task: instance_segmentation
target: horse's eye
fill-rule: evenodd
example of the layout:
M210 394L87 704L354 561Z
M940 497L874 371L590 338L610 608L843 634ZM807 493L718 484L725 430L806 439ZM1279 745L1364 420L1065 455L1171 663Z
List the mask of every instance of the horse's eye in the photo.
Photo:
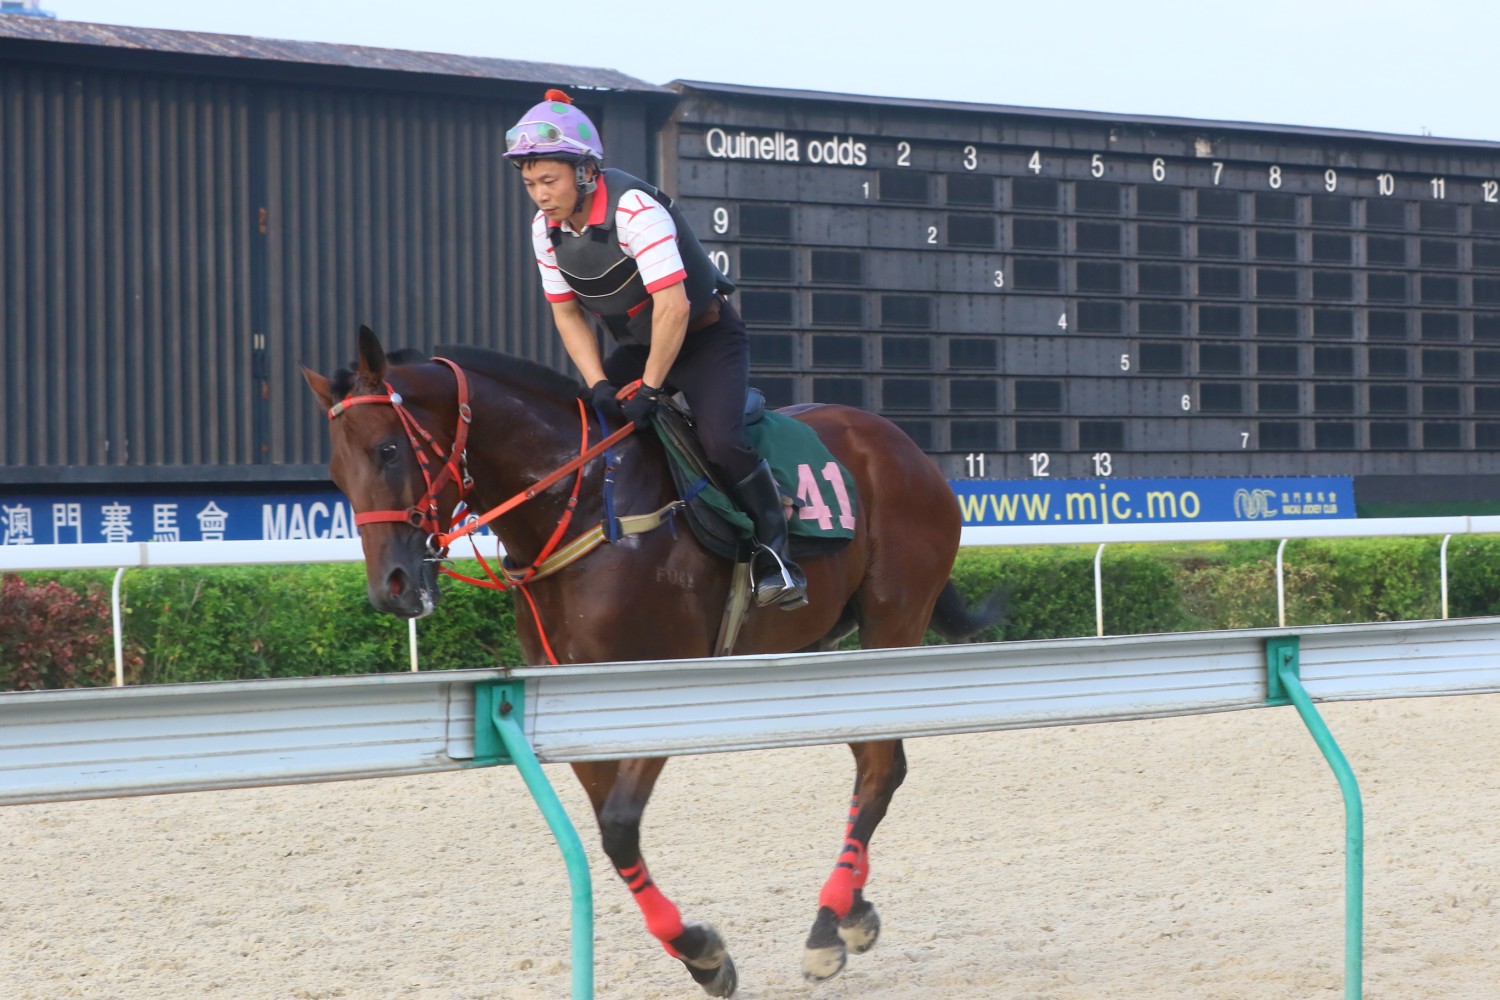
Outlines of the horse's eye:
M398 446L394 443L386 443L379 447L378 452L381 462L388 465L394 463L398 454Z

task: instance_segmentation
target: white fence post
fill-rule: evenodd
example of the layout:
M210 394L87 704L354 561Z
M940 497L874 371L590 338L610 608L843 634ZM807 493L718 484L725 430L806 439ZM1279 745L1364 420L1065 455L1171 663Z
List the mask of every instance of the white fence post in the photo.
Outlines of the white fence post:
M1445 534L1440 549L1441 612L1441 617L1445 620L1449 618L1449 593L1447 557L1448 547L1452 534Z
M124 687L123 630L121 592L122 580L127 567L118 567L114 578L112 590L112 625L115 661L115 687Z
M1094 576L1096 607L1096 635L1102 637L1104 633L1103 592L1102 589L1102 571L1101 567L1102 555L1107 543L1100 543L1097 548L1094 563Z
M1285 601L1284 567L1283 556L1288 539L1281 539L1276 553L1276 572L1278 619L1278 626L1284 628L1286 624Z

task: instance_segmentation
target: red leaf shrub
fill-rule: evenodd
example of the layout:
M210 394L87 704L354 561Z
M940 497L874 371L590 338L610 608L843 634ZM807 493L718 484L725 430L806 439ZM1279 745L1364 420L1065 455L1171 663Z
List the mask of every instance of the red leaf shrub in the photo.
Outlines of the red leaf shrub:
M0 690L35 690L106 685L113 682L113 647L109 599L95 588L81 594L55 581L29 584L18 575L10 574L0 580ZM127 654L127 669L139 669L140 656Z

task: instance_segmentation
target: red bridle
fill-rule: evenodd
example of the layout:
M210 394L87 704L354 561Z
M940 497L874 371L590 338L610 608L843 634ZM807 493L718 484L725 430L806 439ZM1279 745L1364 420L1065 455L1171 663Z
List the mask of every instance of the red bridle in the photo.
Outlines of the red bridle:
M530 566L497 575L475 547L475 554L489 580L468 577L440 565L439 571L458 580L493 589L519 588L529 603L547 659L555 665L558 661L544 632L536 604L525 586L563 539L576 508L586 464L635 430L631 421L590 448L588 444L589 429L587 411L581 399L578 403L582 428L580 454L523 491L481 515L467 518L456 530L444 530L437 497L450 480L458 484L460 504L474 483L467 472L465 448L472 415L468 400L468 384L462 368L447 358L433 358L451 368L456 378L459 419L452 446L445 455L443 447L412 416L399 393L386 381L386 393L350 396L328 409L330 421L355 405L372 404L391 405L401 421L420 466L428 490L421 504L402 510L378 510L355 514L355 525L399 521L427 531L429 560L446 559L448 546L545 491L568 474L576 472L572 492L555 529ZM427 448L443 463L436 480L432 476ZM622 389L621 396L630 396L639 382Z
M387 382L383 383L387 393L350 396L335 404L327 412L331 421L353 406L365 404L391 405L400 420L416 457L426 485L426 496L417 504L404 510L386 509L355 514L356 527L372 523L403 522L424 530L428 534L430 550L443 531L438 504L439 493L452 481L458 485L460 503L473 485L466 468L466 443L472 417L466 376L460 366L445 358L433 358L451 368L456 378L459 419L451 449L445 454L442 446L412 416L399 393ZM443 465L435 480L431 472L428 449Z
M476 548L474 553L487 574L488 581L459 574L444 566L440 572L465 582L494 589L520 588L530 601L525 585L561 543L576 509L586 464L634 431L634 424L629 422L590 448L587 411L581 399L578 403L581 423L580 454L513 497L483 514L467 518L458 528L446 531L439 513L438 495L450 480L458 484L460 505L474 483L467 472L465 447L472 416L468 400L468 384L462 368L450 360L442 357L432 359L447 365L456 375L459 418L452 448L447 451L412 416L399 393L387 382L385 394L351 395L328 409L330 421L356 405L377 404L392 406L402 423L423 474L427 492L421 504L402 510L378 510L355 514L355 525L388 522L406 523L428 532L427 546L430 560L444 560L450 543L472 533L553 486L570 473L576 473L572 491L556 527L531 565L497 575ZM428 449L442 462L442 470L434 480L430 471ZM544 633L541 638L551 661L556 662ZM621 396L632 395L639 382L622 389Z

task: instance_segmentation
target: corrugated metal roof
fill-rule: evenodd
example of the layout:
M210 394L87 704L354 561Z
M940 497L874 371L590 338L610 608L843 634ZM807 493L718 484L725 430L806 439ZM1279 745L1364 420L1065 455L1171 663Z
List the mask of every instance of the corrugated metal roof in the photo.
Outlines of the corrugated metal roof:
M312 42L66 21L24 16L0 16L0 38L198 56L317 65L476 79L489 79L647 93L670 93L664 88L610 69Z
M1281 135L1302 135L1310 138L1392 142L1448 149L1458 147L1491 151L1500 150L1500 142L1495 141L1374 132L1357 130L1276 124L1027 107L931 99L899 98L682 80L674 80L666 86L679 93L688 91L779 100L812 101L841 104L876 105L887 108L904 108L1109 124L1130 124L1151 127L1166 127L1204 131L1270 133Z

